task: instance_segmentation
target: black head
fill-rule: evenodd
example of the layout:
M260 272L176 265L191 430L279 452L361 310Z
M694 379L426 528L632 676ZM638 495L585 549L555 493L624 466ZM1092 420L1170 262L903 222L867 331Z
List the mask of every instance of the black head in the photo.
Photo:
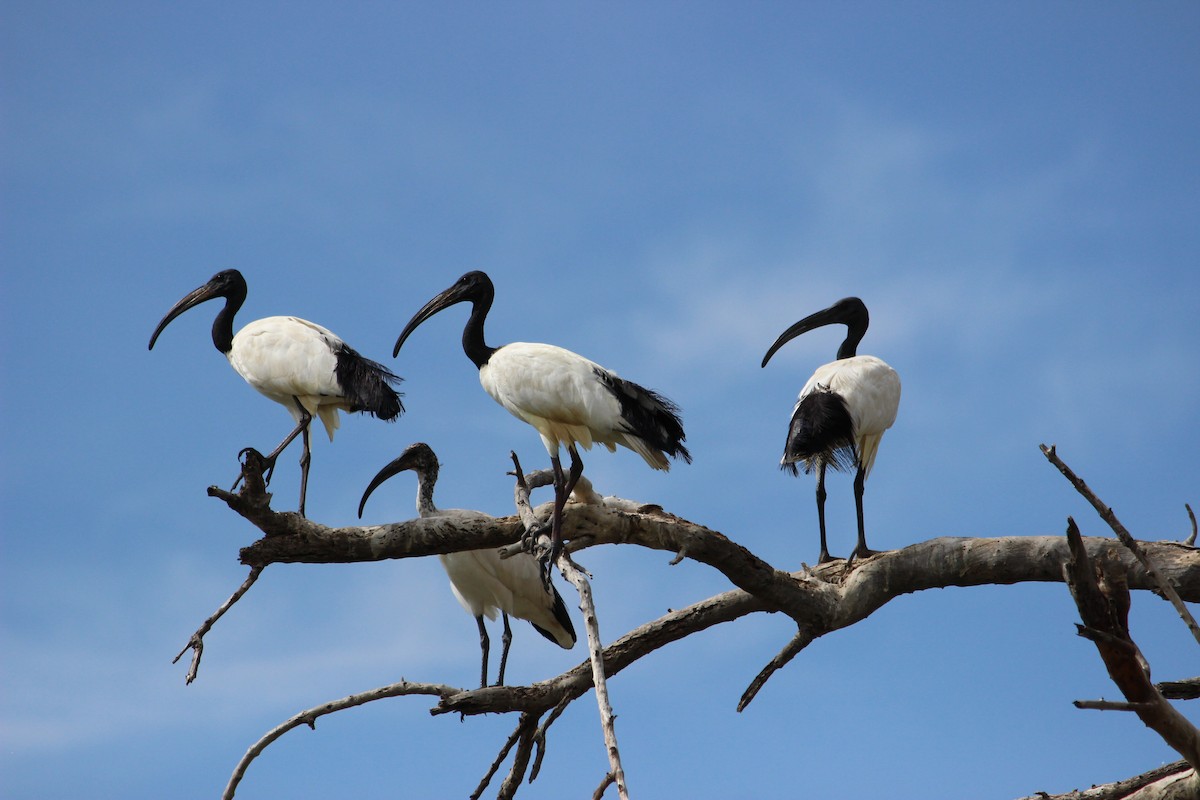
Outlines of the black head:
M782 345L804 333L829 324L847 324L847 336L838 350L838 359L855 356L858 344L866 332L869 322L869 315L865 304L858 297L848 297L838 301L828 308L816 312L797 322L784 331L770 347L760 363L764 368L772 356Z
M169 323L186 311L206 301L221 297L226 298L226 308L230 310L230 317L241 305L245 299L247 291L247 285L241 273L234 268L216 273L208 282L184 296L170 309L157 326L149 342L149 349L153 349L156 339ZM228 349L228 342L222 349L222 343L217 341L217 331L214 327L214 343L226 353Z
M358 516L361 520L366 501L375 489L387 480L402 471L411 470L417 472L422 481L436 482L439 465L435 454L427 444L419 442L408 446L400 456L382 468L371 481L361 498L358 510Z

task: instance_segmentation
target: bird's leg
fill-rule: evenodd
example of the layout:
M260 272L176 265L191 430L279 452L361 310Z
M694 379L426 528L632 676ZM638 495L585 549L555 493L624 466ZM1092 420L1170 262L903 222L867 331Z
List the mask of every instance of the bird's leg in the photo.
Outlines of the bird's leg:
M555 477L555 501L551 544L547 564L547 577L561 550L563 542L562 529L562 515L566 502L581 476L583 468L582 462L574 445L567 447L571 457L569 473L564 477L560 461L557 456L552 457Z
M820 551L818 563L825 563L832 560L827 547L825 513L826 492L824 486L826 464L822 462L818 468L816 498L819 522L820 540Z
M303 429L303 434L302 438L303 446L303 452L300 460L301 472L301 479L299 509L299 513L301 517L305 517L305 511L306 489L311 458L310 441L310 426L306 425Z
M297 425L271 453L261 459L266 469L264 473L264 484L269 484L276 460L281 453L300 433L304 432L306 437L305 448L307 453L308 448L307 441L307 429L312 417L310 413L303 406L297 397L292 397L301 415ZM240 458L253 448L245 448L238 453ZM235 490L241 479L240 474L231 491Z
M861 465L857 471L854 483L858 531L858 538L857 545L850 559L857 558L866 558L877 553L868 548L865 541L865 534L863 504L863 497L865 485L865 472Z
M550 587L550 572L561 546L562 522L562 514L565 503L566 495L564 491L566 480L563 473L560 460L557 455L553 455L551 459L554 477L554 483L555 497L552 516L551 546L549 552L542 557L543 579L545 586Z
M489 650L490 644L489 639L484 622L483 616L477 616L476 620L479 632L482 657L481 672L481 688L487 687L487 673Z
M503 625L502 646L502 655L499 669L497 685L504 686L504 677L509 649L511 643L512 637L509 621L509 617L506 612L502 612Z

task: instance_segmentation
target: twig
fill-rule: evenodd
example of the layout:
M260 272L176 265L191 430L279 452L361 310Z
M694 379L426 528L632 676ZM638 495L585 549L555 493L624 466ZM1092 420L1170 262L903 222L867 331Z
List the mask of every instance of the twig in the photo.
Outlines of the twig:
M1142 713L1154 710L1154 704L1148 702L1136 703L1099 700L1091 701L1077 700L1072 703L1077 709L1108 711L1118 711Z
M1019 800L1124 800L1134 796L1137 791L1163 781L1176 782L1190 778L1195 780L1195 775L1188 762L1180 760L1151 770L1138 776L1112 783L1093 787L1087 790L1052 795L1042 791ZM1167 792L1163 790L1150 796L1162 798L1167 796Z
M248 767L268 746L287 732L301 725L306 725L315 730L315 720L322 716L377 700L406 695L434 695L444 698L459 693L461 689L439 684L415 683L402 680L400 682L323 704L298 713L267 733L250 748L238 763L222 796L222 800L231 800Z
M584 571L572 562L565 549L559 555L557 565L565 578L575 586L580 596L580 608L584 615L594 689L600 714L603 733L610 766L610 774L616 782L621 800L628 800L629 797L615 732L614 718L607 690L603 651L591 588ZM517 483L515 494L517 508L527 526L534 518L529 503L529 487L515 451L510 453L514 464Z
M605 774L605 776L601 783L593 793L592 800L601 800L608 787L612 785L616 780L615 776L610 772Z
M534 736L537 752L534 762L531 768L529 780L531 784L537 777L540 772L542 762L547 749L546 734L549 727L563 712L572 700L571 695L565 695L551 711L545 722L540 725Z
M587 633L593 680L610 767L610 773L616 783L621 800L628 800L629 796L615 732L615 720L609 700L604 669L604 660L597 619L590 585L585 575L566 558L560 556L559 566L565 576L578 590Z
M1184 544L1188 546L1195 546L1197 535L1197 518L1190 505L1191 504L1184 503L1191 523L1191 534L1185 539Z
M1187 700L1200 698L1200 678L1192 678L1178 681L1167 681L1156 684L1156 688L1168 699L1179 700Z
M527 712L521 714L517 730L519 734L518 745L512 768L502 785L498 794L498 800L510 800L515 794L520 785L529 762L538 716Z
M1143 723L1158 734L1166 744L1176 750L1194 768L1200 768L1200 731L1164 698L1150 681L1146 663L1129 635L1126 616L1129 606L1129 589L1120 578L1113 575L1113 566L1102 561L1095 563L1089 558L1079 530L1073 519L1068 518L1066 535L1071 555L1064 565L1064 574L1084 626L1087 630L1103 632L1104 637L1088 636L1093 641L1111 679L1128 703L1120 704L1092 704L1080 707L1116 709L1135 712Z
M470 800L478 800L482 795L503 762L520 737L522 730L522 725L518 724L517 728L512 733L487 772L480 782L476 789L470 796Z
M814 637L809 631L801 629L789 642L759 673L744 692L737 706L737 712L742 712L756 696L759 691L776 671L782 668L809 644L813 641Z
M1166 597L1172 603L1198 643L1200 643L1200 627L1169 580L1159 572L1136 540L1117 518L1112 509L1103 503L1092 491L1058 456L1054 446L1047 447L1044 443L1040 448L1047 458L1073 485L1076 489L1097 511L1100 516L1111 528L1123 545L1129 549L1154 579Z
M193 649L193 654L190 667L185 680L188 685L196 679L204 647L203 638L211 629L216 622L225 613L245 594L258 578L264 568L260 566L251 567L249 575L239 588L220 606L214 614L207 618L197 631L193 633L187 644L171 662L176 664L188 649Z

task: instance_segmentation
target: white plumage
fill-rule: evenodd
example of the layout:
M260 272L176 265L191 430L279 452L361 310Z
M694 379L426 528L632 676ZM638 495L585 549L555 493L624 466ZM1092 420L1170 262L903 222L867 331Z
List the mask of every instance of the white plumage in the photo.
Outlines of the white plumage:
M855 356L828 363L818 368L802 389L793 410L794 417L803 399L814 391L827 390L841 396L850 412L855 438L857 456L866 477L872 469L884 431L891 427L897 416L901 388L899 376L887 363L874 356Z
M298 423L303 416L297 402L307 413L320 417L331 442L340 424L339 411L351 411L335 376L336 362L335 349L344 345L341 339L324 327L300 318L288 316L273 316L250 322L234 336L230 350L226 355L232 367L257 391L285 407Z
M522 552L503 560L495 548L485 548L438 555L439 559L450 580L452 590L462 607L476 619L479 630L482 655L481 686L487 686L489 641L483 618L495 620L498 611L503 614L504 637L498 684L502 684L511 638L508 615L528 620L543 636L567 650L575 645L576 634L562 598L553 587L544 585L537 559ZM420 517L453 517L471 519L491 518L482 512L459 509L440 510L433 503L433 494L439 470L437 459L431 448L422 442L407 447L403 454L380 470L363 494L358 511L360 519L367 499L374 490L387 479L403 470L414 470L418 476L417 511Z
M303 516L310 459L309 423L314 415L320 418L331 441L340 423L338 411L363 412L392 421L404 410L398 394L391 386L401 379L384 367L361 356L334 333L317 324L292 316L272 316L251 322L233 335L233 318L245 300L248 286L238 270L225 270L177 302L160 321L149 342L150 350L165 327L174 319L196 305L221 296L226 299L214 322L211 335L215 347L226 356L232 367L257 391L285 407L298 424L265 459L268 483L276 458L297 435L303 433L302 473L299 512Z
M664 453L630 430L617 397L598 376L607 375L615 380L616 374L571 351L549 344L516 342L498 349L479 371L482 386L492 398L516 417L537 429L548 454L558 457L560 446L570 447L576 443L588 451L596 443L603 445L612 453L620 445L636 452L654 469L669 470L670 464Z
M497 348L485 344L483 327L494 298L494 286L486 273L475 271L463 275L456 283L430 300L410 320L396 342L393 356L416 327L439 311L460 302L470 302L473 308L462 334L463 351L479 370L481 383L488 394L512 414L537 429L550 456L555 478L555 500L552 519L552 543L546 564L552 564L561 546L563 507L584 469L576 445L589 449L596 442L613 451L619 444L638 453L653 469L668 470L668 456L691 461L677 407L663 396L632 382L579 355L554 345L517 342ZM570 474L564 475L559 457L560 447L565 445L571 457Z
M806 473L817 469L817 502L820 533L820 562L832 560L827 548L824 506L826 495L824 488L825 470L831 466L836 470L856 468L854 484L859 541L851 557L866 557L874 553L866 546L862 500L866 478L874 464L883 434L896 420L902 385L896 371L878 357L855 354L868 326L870 317L861 299L850 297L797 322L782 333L761 360L764 367L775 352L786 342L817 327L836 323L847 324L847 336L839 348L837 360L819 367L801 390L791 417L781 467L797 473L797 464L803 464Z

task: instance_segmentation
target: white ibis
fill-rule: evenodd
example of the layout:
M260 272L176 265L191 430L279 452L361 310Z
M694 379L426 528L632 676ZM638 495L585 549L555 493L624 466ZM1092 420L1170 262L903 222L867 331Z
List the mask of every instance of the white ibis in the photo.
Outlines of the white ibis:
M319 416L331 440L340 423L337 411L364 412L390 422L404 411L399 394L391 387L401 379L382 365L365 358L324 327L296 317L273 316L251 322L233 335L233 318L247 297L247 284L239 271L231 269L217 273L205 284L186 295L171 308L157 326L149 342L149 350L166 326L182 313L203 302L220 297L226 299L212 326L212 342L228 359L232 367L258 392L286 407L298 424L264 460L268 482L277 456L302 432L303 448L299 513L304 516L307 479L311 457L309 427L313 415Z
M562 545L562 509L584 469L576 445L589 449L597 442L614 452L618 444L636 452L654 469L669 470L668 456L691 461L677 407L661 395L622 378L603 367L568 350L547 344L517 342L493 348L484 341L484 322L494 300L494 284L484 272L472 270L458 279L453 285L430 300L413 316L398 338L392 355L397 356L405 340L420 324L438 312L460 302L470 302L473 308L463 331L462 342L465 353L478 369L482 386L493 399L518 418L536 428L550 457L554 473L555 502L553 507L551 546L546 562L548 571ZM559 457L561 445L565 445L571 457L570 473L564 476Z
M494 620L498 609L503 617L503 646L497 685L503 685L505 668L511 641L509 615L527 620L542 635L565 649L571 649L577 640L574 628L562 598L554 588L544 585L537 560L527 553L519 553L503 560L496 549L480 549L438 555L450 579L453 592L464 609L474 616L478 627L482 654L481 687L486 686L490 643L483 617ZM426 443L415 443L406 448L402 455L382 468L369 484L360 501L358 513L360 519L367 499L380 484L401 471L414 470L418 477L417 510L420 517L488 518L481 512L457 509L438 510L432 498L440 466L432 449Z
M850 296L799 321L783 332L769 349L762 360L763 368L782 345L803 333L825 325L838 323L847 325L847 336L837 351L837 360L819 367L801 390L791 418L781 467L798 475L797 462L803 462L806 474L817 469L816 495L820 532L820 563L832 560L827 548L824 506L826 496L824 481L826 468L832 466L836 471L856 467L854 485L859 539L852 557L864 558L874 553L865 546L863 496L865 481L874 463L882 436L896 419L902 385L896 371L879 358L855 353L868 327L869 319L867 308L859 298Z

